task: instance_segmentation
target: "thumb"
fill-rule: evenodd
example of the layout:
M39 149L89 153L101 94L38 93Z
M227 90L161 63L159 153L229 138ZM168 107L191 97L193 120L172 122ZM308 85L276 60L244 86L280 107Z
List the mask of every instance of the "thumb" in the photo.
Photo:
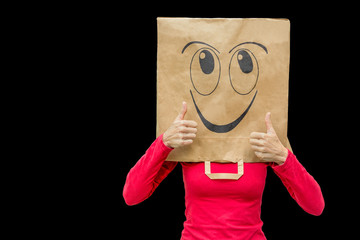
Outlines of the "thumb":
M187 103L184 101L182 104L182 109L178 116L177 116L176 120L183 120L187 111Z
M267 133L275 133L275 131L272 124L271 119L271 114L272 113L268 112L265 117L265 122L267 130Z

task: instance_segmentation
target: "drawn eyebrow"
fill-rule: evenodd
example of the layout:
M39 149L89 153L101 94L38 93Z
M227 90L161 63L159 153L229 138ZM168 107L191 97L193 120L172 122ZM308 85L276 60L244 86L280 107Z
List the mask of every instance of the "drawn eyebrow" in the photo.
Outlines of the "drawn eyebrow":
M245 42L241 43L232 48L229 52L229 53L239 46L245 44L253 44L257 45L262 48L263 48L266 53L268 54L268 52L267 48L263 45L259 43L255 42Z
M217 49L210 45L204 42L198 41L192 41L188 43L184 46L184 47L181 53L183 53L187 47L191 45L192 44L203 44L208 46L212 48L220 54L220 53Z

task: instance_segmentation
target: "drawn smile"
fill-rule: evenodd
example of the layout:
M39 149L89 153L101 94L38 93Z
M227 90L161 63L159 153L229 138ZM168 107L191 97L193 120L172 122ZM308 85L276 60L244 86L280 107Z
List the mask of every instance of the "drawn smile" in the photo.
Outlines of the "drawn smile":
M210 122L204 117L197 105L194 98L191 90L190 89L190 93L197 112L202 122L205 126L208 129L213 132L220 133L226 133L232 130L233 129L240 123L247 113L252 105L257 94L257 90L254 95L249 105L246 109L237 119L230 123L223 125L217 125Z

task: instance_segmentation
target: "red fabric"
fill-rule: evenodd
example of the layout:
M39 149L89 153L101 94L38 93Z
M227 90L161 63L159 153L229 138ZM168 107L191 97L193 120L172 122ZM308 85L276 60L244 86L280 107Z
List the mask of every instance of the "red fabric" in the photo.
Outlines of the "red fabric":
M238 180L211 180L204 174L204 163L181 163L183 171L183 177L185 189L185 212L186 218L181 240L225 239L229 240L266 239L262 230L263 223L260 217L262 196L266 179L267 167L270 166L279 177L292 197L305 211L313 215L320 215L324 207L324 201L320 187L314 179L299 162L290 151L285 163L281 165L262 163L244 163L244 175ZM129 205L135 205L150 197L160 183L175 167L178 163L165 161L168 155L173 150L162 143L162 134L154 142L142 157L130 171L127 176L126 182L123 191L125 202ZM236 166L235 164L211 163L212 172L226 172L233 173Z

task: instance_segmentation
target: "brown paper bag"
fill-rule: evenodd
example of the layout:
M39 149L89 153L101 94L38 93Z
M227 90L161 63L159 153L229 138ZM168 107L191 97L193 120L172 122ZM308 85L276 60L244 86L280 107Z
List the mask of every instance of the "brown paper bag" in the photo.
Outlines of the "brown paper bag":
M260 162L249 145L249 138L251 131L266 132L264 117L267 112L271 112L272 122L278 136L284 145L289 148L287 139L288 85L290 45L290 22L285 19L238 19L158 18L157 89L157 136L163 133L171 124L178 114L183 100L187 102L188 110L185 118L198 122L198 132L193 144L173 150L166 161L199 162L205 162L205 171L210 178L228 178L237 179L243 174L243 162ZM210 162L238 162L238 174L211 174Z

